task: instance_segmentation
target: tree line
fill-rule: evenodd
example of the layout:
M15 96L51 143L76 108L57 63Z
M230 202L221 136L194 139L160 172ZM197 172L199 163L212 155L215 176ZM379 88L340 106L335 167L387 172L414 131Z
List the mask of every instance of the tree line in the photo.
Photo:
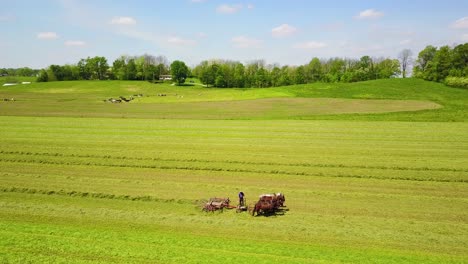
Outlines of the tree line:
M324 60L317 58L313 58L308 64L297 66L292 66L266 65L265 61L261 60L252 61L246 65L235 61L219 60L203 61L192 70L192 74L200 79L205 85L210 86L227 88L234 87L265 87L282 86L296 84L303 84L315 82L354 82L395 77L400 74L400 64L398 60L385 58L372 58L368 56L364 56L358 60L353 59L335 58Z
M449 85L468 88L468 43L464 43L451 48L450 46L443 46L439 48L430 45L425 48L419 53L414 66L413 72L413 76L417 78L421 78L426 80L440 82L444 82Z
M172 74L172 78L179 84L183 84L187 77L197 77L207 86L225 88L236 87L240 88L280 86L316 82L353 82L378 79L395 77L400 74L400 64L397 59L381 58L372 58L364 55L360 60L341 58L335 58L324 60L313 58L307 65L291 66L267 65L264 60L258 60L245 64L237 61L219 60L203 61L191 70L183 61L174 61L171 65L164 56L154 56L146 54L141 56L122 56L114 61L111 67L105 57L90 57L80 60L77 64L59 65L51 65L47 68L40 71L38 75L38 82L57 81L80 80L159 80L160 75Z
M155 80L159 79L159 75L165 74L169 74L169 67L167 58L163 56L156 56L145 54L140 56L122 56L116 59L110 66L106 58L98 56L81 59L76 64L58 65L51 65L47 68L39 71L37 82L58 81L83 80Z
M182 61L175 61L170 64L166 57L146 54L139 56L122 56L118 58L110 65L105 57L89 57L71 65L51 65L47 68L40 71L38 75L38 81L91 80L143 80L152 81L159 80L159 76L172 74L172 79L179 84L184 83L187 77L196 77L208 87L231 88L271 87L318 82L354 82L407 76L408 69L413 65L413 77L420 78L431 81L446 82L468 77L468 42L454 47L444 46L439 48L432 46L428 46L419 53L417 59L413 62L411 50L406 49L399 53L398 59L386 58L373 58L369 56L364 56L359 59L340 58L320 59L315 57L307 64L296 66L268 64L263 60L257 60L244 64L238 61L222 60L207 60L203 61L191 69Z
M41 70L36 69L32 69L28 67L23 67L21 68L0 68L0 76L15 76L32 77L36 76L39 72Z

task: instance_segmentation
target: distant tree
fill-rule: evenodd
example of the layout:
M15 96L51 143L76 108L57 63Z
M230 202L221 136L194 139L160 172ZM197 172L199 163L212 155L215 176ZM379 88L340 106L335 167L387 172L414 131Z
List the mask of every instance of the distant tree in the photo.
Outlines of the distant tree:
M48 77L47 71L43 69L43 70L40 71L38 76L37 78L37 82L47 82L49 78Z
M283 66L282 68L281 66L281 71L278 86L285 86L290 85L293 83L292 78L293 70L288 66Z
M280 86L281 70L278 66L275 66L272 70L270 76L271 74L271 82L272 86L277 87L275 86Z
M170 65L171 69L172 79L176 81L178 85L179 85L185 82L186 77L187 78L189 70L188 69L188 68L184 62L176 60Z
M270 77L269 73L264 67L258 69L255 75L255 87L263 88L264 87L269 87L270 85Z
M52 73L48 75L50 76L50 75L54 76L54 81L63 81L65 78L65 73L63 67L59 65L50 65L49 68L50 73Z
M384 79L394 77L400 74L401 73L400 68L400 64L399 60L395 59L384 59L382 60L376 64L376 70L377 78L380 79Z
M399 53L398 57L400 61L402 76L404 79L405 77L406 79L408 66L412 63L412 51L409 49L404 49Z
M89 77L92 79L96 79L101 80L106 78L105 74L107 71L109 67L108 63L107 62L107 58L103 57L96 56L91 58L89 56L86 60L86 67L91 76Z
M450 71L452 68L452 51L450 47L448 46L444 46L439 48L439 49L436 53L433 60L433 64L431 64L431 68L430 70L432 78L431 79L435 81L441 81L445 80L446 77L449 76Z
M302 64L301 66L298 66L295 70L294 79L294 83L297 84L304 84L306 83L306 79L305 68Z
M437 51L437 48L429 45L430 46L426 46L423 50L419 52L415 67L414 68L415 75L418 77L424 77L422 76L423 74L426 70L427 65L433 60ZM421 75L421 76L417 76L417 75Z
M211 69L211 66L209 62L205 60L206 61L202 61L199 65L195 67L194 72L203 84L205 84L208 88L209 86L210 85L214 85L215 81L215 77Z
M233 79L234 79L233 87L243 88L245 84L245 68L243 64L239 62L237 62L234 67L234 75Z
M461 44L456 46L452 51L452 69L451 69L449 74L450 76L459 77L468 77L468 43L464 43L466 44Z
M16 70L16 75L19 76L33 76L35 72L36 71L28 67L22 67L24 68L20 68Z
M124 80L127 79L126 73L126 69L127 65L126 64L125 59L122 55L122 57L118 58L113 62L112 69L114 79L120 80Z
M136 80L137 78L137 69L136 64L134 59L132 58L133 59L129 59L127 64L126 71L126 79L129 80Z
M307 70L307 76L308 82L317 82L321 80L322 76L322 67L321 63L319 59L315 57L315 58L312 59L308 65Z

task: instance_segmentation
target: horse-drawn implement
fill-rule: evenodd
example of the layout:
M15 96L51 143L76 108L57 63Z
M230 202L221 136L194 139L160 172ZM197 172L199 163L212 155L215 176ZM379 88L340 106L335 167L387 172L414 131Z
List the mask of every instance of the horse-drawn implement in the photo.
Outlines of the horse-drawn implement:
M217 210L222 210L225 208L232 208L229 203L231 203L230 202L229 198L210 198L208 202L205 203L202 209L204 211L209 212L213 212Z
M202 205L202 210L206 212L212 212L220 210L229 209L236 209L236 212L239 213L245 211L252 213L252 216L263 214L264 215L277 213L278 211L282 211L281 207L284 207L285 197L282 193L274 193L272 194L264 194L260 195L259 200L253 205L248 206L244 199L236 206L230 204L229 198L211 198L206 202Z

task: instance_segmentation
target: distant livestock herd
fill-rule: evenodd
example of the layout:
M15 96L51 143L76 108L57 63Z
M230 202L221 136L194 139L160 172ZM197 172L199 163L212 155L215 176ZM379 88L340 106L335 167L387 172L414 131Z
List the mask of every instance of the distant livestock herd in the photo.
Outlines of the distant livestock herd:
M111 98L104 100L103 101L103 102L116 103L129 102L133 100L137 97L143 97L143 94L137 94L129 97L128 99L122 96L119 96L119 98Z
M136 98L138 97L142 97L145 95L141 94L136 94L127 98L122 96L120 96L117 98L110 98L103 100L103 102L114 103L130 102ZM168 95L164 93L160 93L156 95L159 97L164 97L168 96ZM175 94L169 94L175 96L178 98L182 98L185 96L181 95ZM148 98L148 95L147 96Z

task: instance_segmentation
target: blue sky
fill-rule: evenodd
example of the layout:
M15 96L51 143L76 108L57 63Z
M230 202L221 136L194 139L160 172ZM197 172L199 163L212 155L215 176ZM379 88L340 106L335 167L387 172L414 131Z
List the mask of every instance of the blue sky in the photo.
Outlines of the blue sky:
M334 1L292 0L288 1L258 0L221 1L209 0L175 0L171 1L115 0L50 0L32 1L18 0L12 1L0 0L0 25L2 29L0 36L0 67L27 67L40 68L53 64L75 63L81 58L98 55L107 57L110 63L120 55L140 55L144 53L166 56L170 61L179 59L192 66L205 59L229 59L244 62L257 59L265 59L267 63L274 63L294 65L307 63L312 58L346 57L357 58L366 55L377 57L395 57L402 49L409 48L416 54L427 45L450 45L468 42L468 1L402 1L398 0L388 1Z

